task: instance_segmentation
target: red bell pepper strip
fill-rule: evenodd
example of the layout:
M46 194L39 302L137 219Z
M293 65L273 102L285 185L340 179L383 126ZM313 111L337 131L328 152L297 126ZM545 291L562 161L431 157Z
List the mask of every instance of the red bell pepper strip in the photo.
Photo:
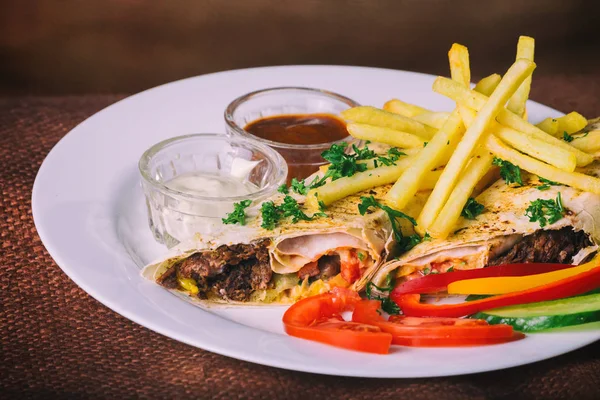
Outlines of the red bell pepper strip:
M456 304L440 304L442 305L420 303L420 294L404 294L394 289L390 295L393 301L397 303L404 315L411 316L446 317L462 317L486 310L499 307L558 299L578 295L600 287L600 265L589 271L558 281L526 290L491 297L484 299Z
M437 274L432 274L419 278L403 282L395 288L396 293L401 294L418 294L435 293L445 291L450 283L457 281L472 279L492 277L519 276L525 276L549 272L574 267L568 264L520 263L518 264L508 264L477 269L456 271Z

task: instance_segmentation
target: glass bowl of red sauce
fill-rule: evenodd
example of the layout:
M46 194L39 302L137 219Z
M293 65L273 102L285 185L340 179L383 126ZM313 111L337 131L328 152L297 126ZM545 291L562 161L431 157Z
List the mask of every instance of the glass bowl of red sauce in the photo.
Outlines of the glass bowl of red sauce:
M360 105L353 100L338 94L324 90L300 87L275 87L248 93L232 101L226 109L224 114L227 132L230 135L251 138L266 144L280 153L288 164L288 183L292 178L303 179L315 172L327 162L322 158L321 153L330 148L332 144L352 143L357 142L348 134L345 121L338 116L342 111Z

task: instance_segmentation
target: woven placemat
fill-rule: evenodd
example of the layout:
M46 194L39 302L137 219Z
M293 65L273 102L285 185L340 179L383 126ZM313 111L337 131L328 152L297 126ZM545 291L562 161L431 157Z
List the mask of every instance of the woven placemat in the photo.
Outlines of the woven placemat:
M156 334L124 318L100 304L75 285L51 259L36 233L32 219L30 197L35 175L45 156L55 143L78 123L93 113L118 100L121 96L87 96L52 98L0 98L0 268L0 398L129 398L133 397L160 398L184 397L226 399L236 398L337 399L415 399L554 398L600 399L600 342L550 360L507 370L466 376L430 379L382 380L333 377L287 371L253 364L209 353ZM536 78L532 97L562 111L578 110L588 116L600 115L600 75L593 77L572 77L560 76ZM482 361L487 352L482 348Z

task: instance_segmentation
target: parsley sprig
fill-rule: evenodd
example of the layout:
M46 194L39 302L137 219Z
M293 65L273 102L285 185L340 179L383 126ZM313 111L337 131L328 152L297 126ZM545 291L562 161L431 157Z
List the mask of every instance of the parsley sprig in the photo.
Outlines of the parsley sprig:
M242 201L239 203L234 203L234 209L232 212L227 214L226 218L222 218L222 224L236 224L245 225L246 219L245 209L250 206L251 200L247 199Z
M327 216L321 211L309 216L302 211L299 204L293 197L286 195L283 201L280 205L275 205L274 201L268 201L263 203L260 210L262 219L261 227L268 230L272 230L282 219L291 218L291 223L296 223L301 220L310 221L317 217Z
M523 183L521 175L521 171L519 167L507 161L501 159L495 156L492 164L500 167L500 175L505 181L509 185L516 182L520 187Z
M564 131L563 134L563 140L567 142L572 142L574 139L575 138L568 133L569 132Z
M542 184L536 187L538 190L542 191L550 189L551 186L562 186L561 184L541 177L538 177L539 180Z
M468 219L473 220L484 211L484 206L476 201L474 198L470 197L467 201L461 212L461 216Z
M391 315L396 315L400 313L400 309L398 305L389 297L389 292L393 291L394 285L393 278L392 274L388 274L384 287L380 287L376 285L371 282L368 282L365 291L366 296L370 300L377 300L381 301L381 309L387 313ZM373 288L382 293L388 293L388 296L383 296L373 293Z
M559 192L556 199L539 199L532 201L526 210L525 214L529 219L530 222L539 222L541 228L542 227L554 223L561 219L564 216L565 210L562 203L561 193Z
M361 202L358 206L359 213L364 216L371 207L378 208L384 211L387 215L390 221L395 240L402 251L406 251L410 249L421 242L422 240L418 234L415 234L408 236L403 235L397 219L402 218L407 219L414 227L418 223L411 217L402 212L380 203L372 196L368 197L364 196L360 198Z

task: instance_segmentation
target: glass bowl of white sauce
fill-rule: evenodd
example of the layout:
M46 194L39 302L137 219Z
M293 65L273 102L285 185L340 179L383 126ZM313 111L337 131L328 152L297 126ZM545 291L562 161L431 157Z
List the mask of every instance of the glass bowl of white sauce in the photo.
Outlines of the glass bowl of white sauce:
M234 209L234 204L250 199L253 206L276 193L279 186L286 182L287 164L280 154L262 143L249 139L229 137L221 134L191 134L168 139L156 144L144 152L138 164L148 212L149 225L156 240L170 248L199 234L204 235L213 234L223 229L222 219Z

